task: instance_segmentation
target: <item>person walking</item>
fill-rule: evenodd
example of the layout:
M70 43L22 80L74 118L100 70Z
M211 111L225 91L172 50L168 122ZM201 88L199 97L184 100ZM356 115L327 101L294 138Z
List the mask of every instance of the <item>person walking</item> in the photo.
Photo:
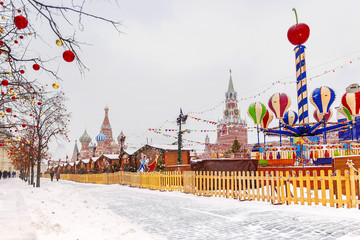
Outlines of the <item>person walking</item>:
M53 169L50 173L51 181L53 181L54 173Z
M58 168L56 175L57 182L60 178L60 172Z

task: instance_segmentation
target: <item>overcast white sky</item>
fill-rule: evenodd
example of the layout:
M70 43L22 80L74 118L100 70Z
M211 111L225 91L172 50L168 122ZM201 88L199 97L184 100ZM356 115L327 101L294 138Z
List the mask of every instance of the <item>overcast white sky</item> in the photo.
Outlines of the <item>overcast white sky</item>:
M147 137L154 143L170 143L176 140L149 132L147 128L176 128L175 120L181 106L184 113L207 110L222 102L228 86L230 68L232 69L234 86L239 98L252 96L262 92L275 81L295 81L295 62L293 47L287 39L287 30L296 23L292 7L297 9L300 22L306 23L310 28L310 36L306 44L306 61L309 78L341 65L345 67L308 82L309 96L314 88L326 85L334 89L338 96L333 106L338 106L348 84L359 82L360 72L360 61L356 60L351 64L346 64L349 60L360 56L360 21L358 11L360 7L360 1L242 1L232 0L218 1L214 0L192 1L143 0L125 1L119 0L117 5L108 1L86 1L87 9L91 12L122 21L121 34L117 33L111 26L95 21L86 21L85 32L79 34L79 38L93 45L83 47L80 56L91 70L82 76L78 73L76 67L70 64L61 69L65 81L60 84L69 99L67 108L72 114L70 129L70 142L53 148L55 158L64 158L67 153L71 157L75 139L79 138L86 128L93 140L99 132L104 116L104 108L107 104L110 108L109 115L115 139L123 129L129 144L145 144ZM242 117L247 119L250 127L254 123L245 115L250 102L261 101L267 105L269 97L276 92L285 92L293 99L290 109L297 110L295 83L273 87L258 98L239 102ZM223 105L215 110L192 116L216 121L222 117ZM213 125L195 122L189 118L186 128L193 129L216 129ZM199 141L204 141L205 134L193 133L183 137ZM254 134L249 134L250 143L256 141ZM211 142L215 142L215 133L210 135ZM309 106L311 117L314 110L314 106Z

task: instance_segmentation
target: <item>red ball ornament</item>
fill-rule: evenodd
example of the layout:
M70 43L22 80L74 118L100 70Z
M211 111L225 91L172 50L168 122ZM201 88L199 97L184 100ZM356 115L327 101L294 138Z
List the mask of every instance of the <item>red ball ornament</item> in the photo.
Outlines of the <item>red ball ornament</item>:
M23 29L27 27L28 23L27 19L23 16L19 15L20 16L16 16L14 19L14 23L16 27L20 30L21 29Z
M38 64L34 64L33 67L34 70L37 71L41 68L40 67Z
M296 24L289 28L287 35L289 41L294 45L300 45L304 43L308 40L310 32L310 30L309 26L304 23L298 23L298 22L297 14L295 8L293 8L294 13L295 11L296 19Z
M20 73L23 74L26 72L24 70L20 70Z
M4 80L6 79L2 80L1 84L4 86L8 86L9 83L8 80Z
M25 38L21 35L20 38L21 39Z
M18 42L18 40L15 40L14 43L17 44Z
M12 111L10 110L12 109L8 108L7 107L6 112L10 113Z
M14 96L12 96L12 100L16 100L16 97Z
M22 124L22 127L25 128L26 126L26 124Z
M36 104L40 105L43 103L39 102Z
M75 59L75 55L72 51L68 50L64 52L63 55L63 59L67 62L71 62Z

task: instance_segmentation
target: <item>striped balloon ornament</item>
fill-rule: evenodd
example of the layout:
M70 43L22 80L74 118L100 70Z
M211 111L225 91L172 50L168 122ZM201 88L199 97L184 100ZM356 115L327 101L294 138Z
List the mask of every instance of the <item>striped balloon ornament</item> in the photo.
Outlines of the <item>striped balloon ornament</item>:
M335 99L335 92L330 88L325 86L321 86L323 87L317 88L313 91L310 99L311 103L315 106L320 115L324 115L324 114L328 113L329 110Z
M255 124L260 124L262 120L265 115L266 111L266 109L265 105L259 102L254 102L256 103L252 103L249 107L248 112L249 117L252 118Z
M292 125L296 124L297 120L298 120L298 117L297 113L291 110L290 110L286 112L284 116L283 121L284 123L291 126Z
M283 118L285 113L288 109L291 103L291 101L289 97L284 93L276 93L270 98L268 104L270 109L274 112L275 116L277 119L281 119Z
M324 114L321 115L318 110L315 110L313 115L316 121L318 122L323 121L324 117L325 118L325 122L328 122L331 118L333 113L331 109L329 109L328 113Z
M355 116L359 115L360 111L360 92L355 92L357 93L345 93L342 98L342 100L341 102L345 109L346 108L348 110L353 119L355 119Z
M269 125L273 119L274 117L272 113L272 112L267 109L265 114L261 122L261 127L265 129L266 129L270 126Z
M342 115L346 117L347 120L352 120L352 117L350 113L347 109L348 108L346 108L342 105L340 105L338 109L338 110Z

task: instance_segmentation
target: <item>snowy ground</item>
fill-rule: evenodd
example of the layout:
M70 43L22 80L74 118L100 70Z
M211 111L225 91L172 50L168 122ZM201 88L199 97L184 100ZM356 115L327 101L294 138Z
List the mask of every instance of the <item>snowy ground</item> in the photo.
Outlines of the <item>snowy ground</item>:
M140 189L117 185L101 185L78 183L67 181L51 182L47 179L42 179L42 185L40 189L31 187L17 179L0 180L0 239L49 239L53 240L62 239L84 239L88 240L97 239L205 239L293 239L360 239L360 209L340 209L318 206L279 205L275 206L265 202L243 201L221 198L201 197L175 192L162 192L145 189Z
M153 234L146 233L133 223L129 224L127 220L111 211L76 184L73 185L69 182L52 182L48 179L41 179L41 188L34 188L17 178L13 179L0 179L0 240L96 240L106 239L110 240L119 239L129 240L136 239L151 239L156 240L161 238Z

